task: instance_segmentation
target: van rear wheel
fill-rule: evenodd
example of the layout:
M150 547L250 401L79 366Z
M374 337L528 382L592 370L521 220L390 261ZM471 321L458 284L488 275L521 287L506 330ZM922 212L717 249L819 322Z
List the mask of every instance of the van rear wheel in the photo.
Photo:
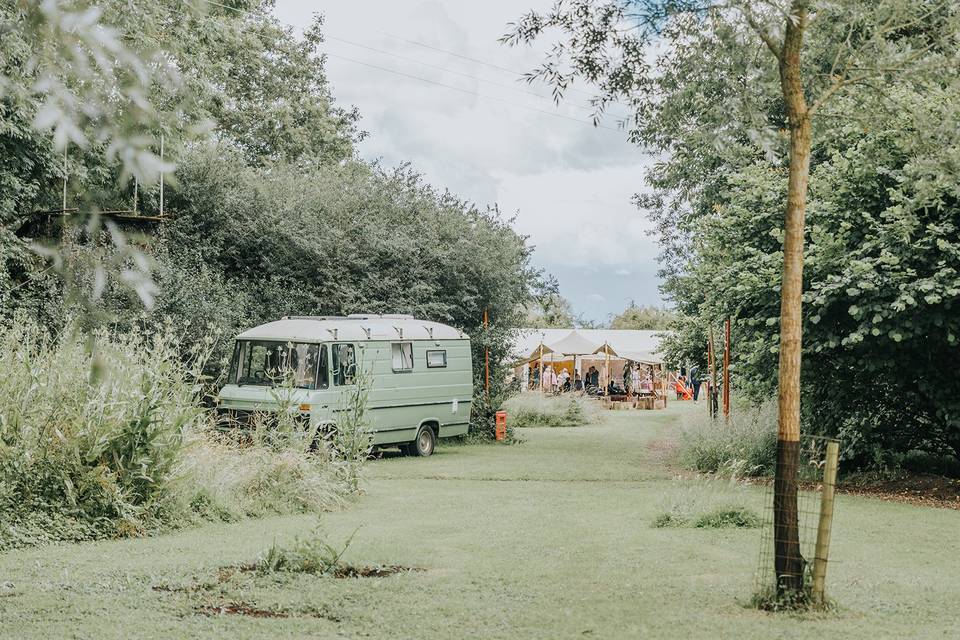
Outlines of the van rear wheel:
M426 424L420 427L415 440L407 445L407 451L408 455L423 457L430 456L434 451L436 443L436 437L432 428Z

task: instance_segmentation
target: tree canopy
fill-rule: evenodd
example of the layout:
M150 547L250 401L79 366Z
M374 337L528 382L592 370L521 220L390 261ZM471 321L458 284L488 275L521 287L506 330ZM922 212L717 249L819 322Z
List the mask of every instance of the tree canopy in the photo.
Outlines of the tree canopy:
M506 358L510 327L517 326L541 276L530 266L531 249L494 207L477 206L425 183L410 166L390 168L356 158L359 112L336 106L317 47L323 37L319 18L300 36L268 14L269 0L174 4L131 0L105 0L96 7L56 3L6 3L0 11L0 234L0 315L26 311L54 330L79 314L86 321L153 330L169 321L193 343L213 336L218 348L206 371L215 382L222 371L228 343L239 330L287 314L408 313L457 326L471 335L477 363L489 347L494 372L490 400L478 393L473 418L475 428L486 429L503 391L504 376L496 375ZM39 224L35 211L61 208L66 156L68 206L85 212L131 206L137 177L139 213L158 213L159 138L163 133L168 175L163 222L146 232L118 220L99 226L97 216L73 216L85 224ZM483 366L474 365L476 384L482 385ZM134 293L155 304L142 306ZM491 324L482 326L485 309Z
M667 343L668 351L700 362L706 343L706 326L735 318L735 382L755 398L769 396L777 386L784 256L784 194L788 193L789 153L795 126L784 99L784 38L804 19L805 34L796 57L806 113L812 124L807 215L801 242L806 270L802 284L805 367L801 380L804 425L806 430L844 436L845 456L864 462L879 462L913 447L959 454L954 388L960 377L941 373L949 368L938 354L951 352L957 335L950 292L956 290L956 192L957 52L960 12L954 3L887 0L880 2L677 2L571 0L544 13L530 12L514 25L504 40L513 43L528 42L553 27L565 35L530 77L547 79L562 92L578 77L599 85L598 113L616 101L633 109L625 125L631 138L659 155L647 178L651 192L636 199L657 226L665 292L684 317Z

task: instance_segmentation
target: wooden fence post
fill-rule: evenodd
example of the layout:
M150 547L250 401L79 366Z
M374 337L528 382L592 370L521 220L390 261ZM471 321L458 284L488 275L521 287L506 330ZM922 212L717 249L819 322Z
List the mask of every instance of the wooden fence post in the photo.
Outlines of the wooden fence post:
M827 442L819 519L814 558L812 594L815 603L820 604L825 603L825 577L827 568L833 516L836 480L838 471L839 443L834 440Z

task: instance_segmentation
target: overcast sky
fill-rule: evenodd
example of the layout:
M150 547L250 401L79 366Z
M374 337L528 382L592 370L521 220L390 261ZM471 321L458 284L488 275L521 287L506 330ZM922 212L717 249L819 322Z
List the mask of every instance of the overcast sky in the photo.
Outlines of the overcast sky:
M558 277L561 291L585 317L601 321L624 308L632 298L639 304L661 304L656 273L656 245L646 233L650 223L631 203L632 195L643 188L643 170L650 158L630 143L612 118L596 129L589 122L587 86L556 107L548 97L549 89L518 82L518 74L532 68L541 57L535 49L503 47L496 40L526 8L547 8L554 0L490 0L482 2L423 0L312 3L304 0L277 0L276 13L282 22L303 28L317 10L325 15L327 70L338 103L357 106L362 114L361 128L370 134L358 149L363 157L394 165L408 161L431 182L481 206L496 203L507 216L516 216L514 227L536 247L534 263Z

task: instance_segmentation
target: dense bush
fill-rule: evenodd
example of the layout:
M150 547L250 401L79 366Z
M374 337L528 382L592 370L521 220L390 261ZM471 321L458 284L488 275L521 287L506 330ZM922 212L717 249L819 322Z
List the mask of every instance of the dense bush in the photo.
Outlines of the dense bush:
M183 158L179 172L180 188L170 190L169 208L174 220L165 227L163 243L157 248L160 291L154 316L189 321L191 339L199 339L212 323L219 335L208 372L218 375L231 338L242 329L286 315L336 315L354 313L406 313L456 326L471 335L474 357L475 404L472 428L492 435L492 410L503 396L504 360L508 352L510 332L538 277L530 265L531 250L496 210L483 210L432 188L407 167L390 171L356 162L309 169L291 165L273 165L269 170L247 167L238 153L226 147L210 147ZM491 359L491 403L483 403L483 348L489 346ZM489 327L483 328L483 310L489 310Z
M55 338L22 316L0 328L0 459L0 548L56 540L72 540L143 534L203 519L234 519L250 515L318 510L332 507L356 490L360 459L347 459L332 445L310 453L305 447L279 447L213 441L206 431L209 419L199 404L199 385L204 353L201 346L184 351L170 325L155 333L83 334L67 330Z
M0 425L0 472L6 504L34 510L60 506L91 521L101 518L140 521L156 506L177 462L185 431L198 425L203 416L194 399L199 358L183 363L170 330L150 336L125 335L111 340L101 333L86 339L67 331L56 340L22 317L0 333Z
M599 411L594 402L586 398L569 395L559 396L548 396L537 393L523 393L511 397L502 405L508 416L508 425L515 428L522 427L575 427L587 424L599 416Z

